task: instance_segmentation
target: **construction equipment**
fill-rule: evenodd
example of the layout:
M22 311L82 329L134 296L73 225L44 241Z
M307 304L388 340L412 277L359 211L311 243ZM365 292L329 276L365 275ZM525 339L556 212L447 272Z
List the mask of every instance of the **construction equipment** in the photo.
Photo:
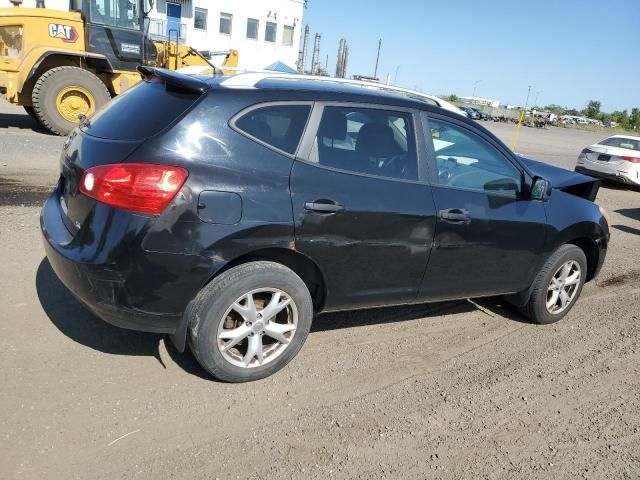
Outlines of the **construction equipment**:
M179 30L169 30L167 41L152 41L145 33L149 23L144 7L144 0L71 0L69 12L44 8L19 8L20 0L14 0L15 7L0 9L0 91L10 103L23 106L28 113L54 134L65 135L71 131L81 118L89 117L113 97L122 93L142 79L136 69L138 65L156 66L175 70L191 66L210 66L213 73L221 72L210 61L210 55L179 43L180 34ZM232 74L238 62L238 51L223 52L222 73Z

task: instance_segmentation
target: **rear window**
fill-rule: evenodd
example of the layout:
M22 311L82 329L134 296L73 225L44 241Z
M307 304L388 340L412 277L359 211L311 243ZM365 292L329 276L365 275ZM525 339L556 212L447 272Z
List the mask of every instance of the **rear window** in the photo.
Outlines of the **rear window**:
M144 81L130 89L110 102L107 106L90 119L89 126L83 127L83 131L93 136L109 139L128 140L140 140L153 136L172 123L190 108L198 99L201 95L178 90L154 77L151 81Z
M304 130L310 110L310 105L291 104L293 105L271 105L253 109L235 120L234 126L251 137L259 141L277 149L293 155L297 148Z
M612 137L604 140L599 143L602 145L617 147L632 150L640 151L640 141L635 139L620 137Z

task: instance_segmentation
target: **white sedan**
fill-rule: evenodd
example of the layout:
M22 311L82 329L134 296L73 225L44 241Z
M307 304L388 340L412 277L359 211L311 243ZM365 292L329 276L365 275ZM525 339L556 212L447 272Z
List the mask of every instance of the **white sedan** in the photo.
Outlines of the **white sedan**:
M636 186L640 186L640 137L621 135L615 135L595 144L589 146L582 151L578 157L575 171L589 175L609 179Z

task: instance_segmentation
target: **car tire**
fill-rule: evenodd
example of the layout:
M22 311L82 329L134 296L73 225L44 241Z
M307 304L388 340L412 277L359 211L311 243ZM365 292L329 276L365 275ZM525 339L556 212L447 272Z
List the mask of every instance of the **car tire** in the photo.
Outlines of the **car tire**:
M78 108L77 112L91 116L109 102L111 98L110 92L100 78L89 71L78 67L68 66L63 66L50 69L40 76L33 87L32 98L34 112L43 126L52 133L59 135L66 135L79 123L74 108Z
M278 263L263 261L257 261L240 265L223 272L200 291L188 313L189 329L188 339L193 354L203 368L216 379L227 382L244 382L257 380L271 375L281 369L294 358L304 343L310 330L313 314L313 304L308 288L300 277L290 269ZM277 311L275 317L270 314Z
M27 114L32 118L37 121L39 121L32 106L23 106L24 109Z
M570 244L565 244L558 248L549 258L542 267L534 281L530 298L527 304L521 308L522 313L535 323L542 324L552 324L563 318L574 306L581 293L587 274L587 261L584 252L577 246ZM575 275L577 271L578 276L576 281Z

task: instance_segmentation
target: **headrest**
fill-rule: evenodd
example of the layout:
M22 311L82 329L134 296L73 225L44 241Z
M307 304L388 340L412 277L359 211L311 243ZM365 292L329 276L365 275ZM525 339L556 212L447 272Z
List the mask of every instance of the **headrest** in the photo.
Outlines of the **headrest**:
M379 123L369 123L362 126L357 137L356 148L356 152L368 156L376 158L381 158L390 157L399 153L399 149L393 135L393 132L390 126Z
M328 108L324 110L323 117L318 132L318 136L334 140L343 140L346 138L347 130L347 119L345 114L340 111Z

